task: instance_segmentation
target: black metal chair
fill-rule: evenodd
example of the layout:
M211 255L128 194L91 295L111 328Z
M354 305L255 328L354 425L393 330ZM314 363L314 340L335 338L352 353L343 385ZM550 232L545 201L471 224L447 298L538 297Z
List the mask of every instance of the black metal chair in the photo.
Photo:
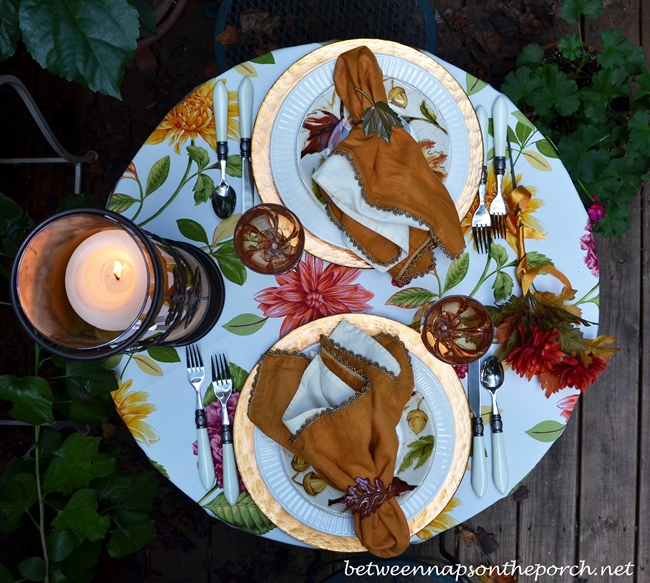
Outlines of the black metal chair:
M240 63L255 58L265 47L280 48L310 43L359 38L376 38L395 41L416 48L423 48L434 54L436 47L436 28L433 10L428 0L222 0L220 6L215 3L208 3L203 11L206 17L216 19L214 33L216 38L230 26L239 31L239 42L224 45L215 38L214 51L219 71L223 72ZM247 34L241 23L242 12L255 9L268 13L269 17L263 25Z

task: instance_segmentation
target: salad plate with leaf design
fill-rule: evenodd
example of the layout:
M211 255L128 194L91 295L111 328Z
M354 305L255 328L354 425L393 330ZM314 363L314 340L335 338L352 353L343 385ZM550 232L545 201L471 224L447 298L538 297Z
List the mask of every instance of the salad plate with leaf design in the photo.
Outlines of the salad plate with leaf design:
M341 231L327 217L322 196L310 177L351 127L346 112L334 88L332 77L336 60L340 54L357 46L365 45L373 51L383 72L388 104L420 146L432 170L440 176L456 205L460 219L464 217L475 195L480 178L482 145L477 118L468 97L450 73L435 60L419 51L393 42L373 39L359 39L330 44L314 51L293 64L276 82L264 99L258 113L252 139L253 167L261 201L284 204L298 215L307 232L305 250L331 262L354 267L369 267L366 263L346 248Z
M453 368L436 359L425 350L415 330L387 318L364 314L346 314L320 319L294 330L275 344L272 349L307 353L316 347L321 334L329 334L343 318L370 334L388 333L399 337L409 350L415 378L415 387L396 429L400 443L396 463L395 475L414 488L398 497L398 501L408 521L412 536L437 516L454 494L464 474L468 460L470 433L469 413L464 391ZM239 471L250 494L260 509L280 528L302 542L329 550L345 552L365 550L355 536L353 516L341 503L329 504L344 494L327 485L312 467L283 448L251 424L246 411L257 367L251 373L242 391L235 419L235 448Z

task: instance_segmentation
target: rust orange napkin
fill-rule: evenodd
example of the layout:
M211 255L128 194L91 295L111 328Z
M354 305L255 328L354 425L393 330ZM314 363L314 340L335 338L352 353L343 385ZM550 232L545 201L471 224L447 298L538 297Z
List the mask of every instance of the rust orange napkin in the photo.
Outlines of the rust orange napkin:
M252 422L269 437L294 454L310 463L314 469L330 486L345 492L351 487L359 492L359 479L388 493L392 488L398 445L396 428L404 408L414 389L414 380L409 354L398 338L382 334L372 337L343 320L329 338L321 337L318 355L311 361L306 355L272 351L262 356L250 401L248 413ZM356 534L364 546L376 556L387 558L401 554L408 547L410 538L408 523L395 497L389 493L383 502L367 513L357 512L353 514Z
M419 145L404 128L394 127L389 142L375 134L367 135L358 123L313 176L328 200L328 210L330 217L343 232L350 248L378 269L387 270L398 284L408 283L412 278L428 273L436 266L432 250L438 245L447 256L454 258L462 252L465 246L460 223L454 203L441 180L429 167ZM365 109L372 104L358 89L370 96L374 102L387 102L382 72L374 54L363 45L338 56L333 77L336 91L349 112L352 124L360 121ZM399 223L401 231L392 237L381 232L381 228L358 212L360 203L349 199L350 189L341 183L341 161L338 156L343 156L351 168L349 175L358 183L363 203L375 211L384 211L388 222L394 221ZM406 245L402 233L406 230Z

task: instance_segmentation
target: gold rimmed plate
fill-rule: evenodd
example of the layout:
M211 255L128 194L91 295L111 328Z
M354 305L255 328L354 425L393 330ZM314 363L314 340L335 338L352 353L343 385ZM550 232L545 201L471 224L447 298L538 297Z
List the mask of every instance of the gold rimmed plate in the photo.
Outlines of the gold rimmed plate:
M416 487L413 491L400 497L398 501L408 521L412 536L428 524L442 511L457 489L466 470L471 436L467 400L461 384L453 368L436 359L424 348L418 333L402 324L386 318L364 314L344 314L320 319L294 330L276 343L272 349L294 352L305 352L316 346L321 335L329 335L343 318L371 335L386 333L399 337L410 352L415 378L415 391L406 407L397 429L400 442L396 467L398 476ZM339 552L360 552L365 550L355 535L352 515L342 507L329 507L326 500L340 496L341 492L320 490L321 486L310 473L310 468L293 462L292 456L253 425L247 415L248 404L258 364L251 372L242 390L234 421L234 442L238 468L249 493L262 512L284 531L298 540L316 547ZM409 461L406 457L416 446L408 447L420 439L432 443L431 453L418 468L419 458Z
M306 230L305 250L330 262L352 267L365 268L369 265L347 248L341 232L328 218L321 198L311 179L311 174L322 162L327 153L325 140L315 146L314 136L326 125L329 136L336 121L348 115L341 107L333 85L332 76L336 60L340 54L358 46L367 46L375 54L384 75L384 82L391 106L406 121L410 133L420 144L433 169L441 176L456 206L460 219L464 218L477 191L483 158L480 130L473 106L463 89L449 72L435 60L419 51L394 42L374 39L357 39L334 43L315 50L292 65L275 83L264 99L258 112L252 138L253 168L261 200L285 205L298 215Z

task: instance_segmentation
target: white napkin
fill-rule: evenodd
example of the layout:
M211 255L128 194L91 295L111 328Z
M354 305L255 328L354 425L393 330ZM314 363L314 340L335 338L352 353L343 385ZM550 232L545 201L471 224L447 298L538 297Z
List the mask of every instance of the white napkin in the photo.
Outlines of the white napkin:
M384 272L401 261L407 256L409 249L409 227L422 229L422 225L404 214L397 214L371 206L364 199L362 187L355 174L355 170L347 157L336 153L329 156L325 161L312 175L313 180L322 188L341 211L358 222L378 233L398 246L401 250L399 256L389 265L379 265L369 260L348 237L346 233L342 234L349 249L379 271ZM396 193L397 197L404 193Z
M354 390L329 370L318 353L310 363L304 373L299 386L294 396L282 417L282 421L292 434L296 434L310 419L324 411L339 405L357 394ZM380 344L373 338L349 322L342 320L330 336L331 340L351 352L384 367L396 376L400 374L401 368L396 359Z

